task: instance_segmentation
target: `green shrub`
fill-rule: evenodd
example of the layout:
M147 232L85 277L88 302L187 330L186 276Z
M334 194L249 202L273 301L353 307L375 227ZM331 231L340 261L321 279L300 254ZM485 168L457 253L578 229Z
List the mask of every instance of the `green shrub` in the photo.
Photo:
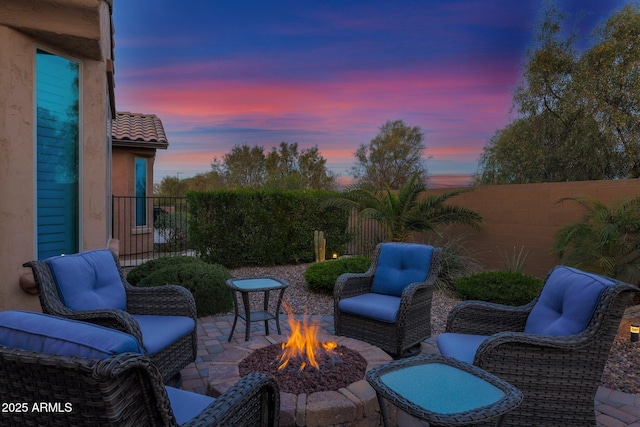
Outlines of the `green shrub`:
M307 269L304 274L305 279L311 291L319 293L329 294L333 294L335 283L339 276L344 273L362 273L368 270L372 259L364 257L346 257L335 260L312 264Z
M330 197L334 197L339 193L317 190L294 191L274 190L239 189L188 193L189 211L189 243L203 260L233 268L244 266L265 266L295 264L314 261L315 257L314 246L314 230L323 230L326 240L326 252L344 253L344 246L350 239L347 231L349 212L334 208L320 208L321 202Z
M217 264L209 264L201 261L199 262L184 262L158 269L149 274L139 282L136 286L145 287L160 286L170 284L175 284L183 286L193 294L195 300L198 317L213 315L231 310L233 306L231 290L226 286L226 280L233 276L222 266Z
M456 292L461 299L466 300L478 300L514 306L524 305L530 302L539 292L543 283L542 279L520 273L505 271L488 271L457 279L454 284Z
M135 285L155 271L171 266L190 263L205 263L198 258L189 256L173 256L171 257L163 257L147 261L131 270L127 275L127 280L130 284Z

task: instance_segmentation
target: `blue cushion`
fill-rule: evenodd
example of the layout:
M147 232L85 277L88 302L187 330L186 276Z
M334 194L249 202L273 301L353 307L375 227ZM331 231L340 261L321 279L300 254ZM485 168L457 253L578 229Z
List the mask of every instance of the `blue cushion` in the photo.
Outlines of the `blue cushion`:
M137 341L133 336L119 331L88 323L38 313L21 311L6 311L0 313L0 344L7 347L50 354L91 358L104 359L116 354L127 352L143 353Z
M45 260L53 275L62 301L69 309L81 311L99 309L126 309L126 294L112 253L107 249L82 252L77 254L53 257Z
M437 343L439 350L442 355L454 358L458 360L473 364L474 358L478 348L488 337L488 336L455 333L443 333L437 337Z
M192 419L205 409L209 404L213 403L216 399L205 395L190 392L167 386L165 387L176 422L181 425Z
M386 295L373 293L367 293L360 295L340 300L338 304L338 309L342 312L348 313L388 323L395 323L397 319L400 303L400 297Z
M396 243L383 243L381 248L377 266L374 275L371 291L375 293L396 296L400 296L405 287L413 283L425 281L429 271L434 248L430 246L418 244Z
M169 346L179 339L193 331L195 327L195 323L192 318L184 316L137 315L132 315L139 325L142 333L143 344L149 355L153 355Z
M614 284L611 280L595 274L587 273L570 267L560 266L554 269L547 279L538 301L532 310L527 320L524 331L526 333L550 336L565 336L580 333L587 327L597 306L602 291L608 286Z

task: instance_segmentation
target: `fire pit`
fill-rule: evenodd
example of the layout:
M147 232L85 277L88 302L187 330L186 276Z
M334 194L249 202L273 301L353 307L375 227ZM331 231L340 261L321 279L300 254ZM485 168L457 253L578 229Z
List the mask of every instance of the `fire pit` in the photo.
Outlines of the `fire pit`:
M209 394L215 397L222 393L248 372L261 371L272 375L278 383L281 391L281 407L280 426L379 425L381 418L375 392L364 378L365 371L375 366L389 362L393 359L375 346L350 338L331 336L317 337L319 330L317 320L309 324L305 315L301 324L292 314L287 318L291 331L289 336L279 335L261 336L240 344L229 344L226 350L212 361L209 371Z

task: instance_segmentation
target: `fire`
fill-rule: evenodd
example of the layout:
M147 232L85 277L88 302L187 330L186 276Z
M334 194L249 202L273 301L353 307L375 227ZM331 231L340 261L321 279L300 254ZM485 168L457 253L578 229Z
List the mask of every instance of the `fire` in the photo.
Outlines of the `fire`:
M291 334L286 343L281 344L283 351L280 360L279 370L284 369L292 359L300 358L307 361L302 361L300 367L301 372L307 365L312 366L319 370L319 365L316 360L316 355L321 349L331 354L337 346L337 343L330 341L321 343L317 341L317 335L319 328L318 322L314 321L309 325L306 314L306 312L301 323L295 319L289 307L285 303L284 306L288 314L288 322L291 329Z

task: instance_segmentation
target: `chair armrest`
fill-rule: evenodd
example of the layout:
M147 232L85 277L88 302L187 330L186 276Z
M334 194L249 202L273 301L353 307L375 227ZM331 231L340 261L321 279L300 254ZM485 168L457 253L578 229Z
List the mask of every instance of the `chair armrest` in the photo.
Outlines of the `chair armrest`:
M515 307L480 301L467 301L456 304L450 312L447 318L446 332L463 333L481 335L491 335L496 333L510 331L519 332L523 331L530 312L533 307L533 302L523 306Z
M525 333L505 332L490 336L481 344L476 353L473 364L494 374L512 383L517 387L531 388L526 383L538 381L542 387L556 387L552 384L576 380L581 381L592 375L591 381L598 383L609 352L610 342L603 346L604 351L600 351L599 344L594 343L594 334L587 332L569 336L543 336ZM571 370L575 370L582 379L572 378Z
M153 287L135 287L127 283L126 289L127 301L127 311L132 314L151 315L175 315L190 317L196 320L196 306L194 298L190 291L183 286L175 285L168 285Z
M417 282L409 285L405 287L401 295L400 307L406 306L410 306L414 300L421 299L432 299L433 292L434 288L434 284L425 282Z
M369 292L370 290L373 279L373 272L368 271L364 273L345 273L339 276L334 287L334 298L337 302L341 299L355 296Z
M122 310L112 309L104 309L100 310L74 311L69 310L69 313L61 317L86 322L103 326L111 329L115 329L129 334L135 337L142 348L144 348L141 330L136 320L128 313Z
M277 385L271 377L263 373L254 372L246 375L226 391L195 418L182 425L182 427L209 426L245 426L249 427L256 426L275 426L279 423L280 400L280 393Z

